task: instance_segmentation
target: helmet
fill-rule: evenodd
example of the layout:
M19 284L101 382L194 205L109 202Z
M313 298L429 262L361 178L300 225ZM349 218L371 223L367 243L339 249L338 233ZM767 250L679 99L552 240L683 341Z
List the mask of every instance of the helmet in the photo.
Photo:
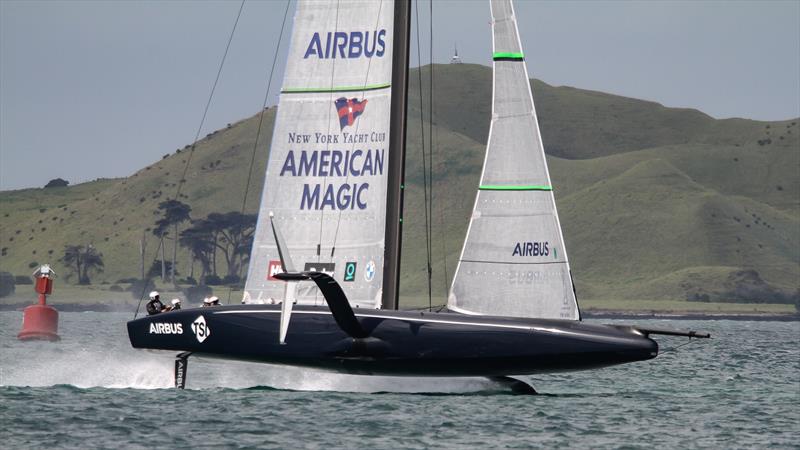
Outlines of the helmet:
M151 300L155 299L160 296L159 295L158 291L151 291L149 295L149 297Z
M213 296L208 299L210 304L215 304L213 305L219 304L219 299L217 296Z
M171 300L171 304L174 306L175 305L177 305L181 303L181 300L177 298L175 298Z

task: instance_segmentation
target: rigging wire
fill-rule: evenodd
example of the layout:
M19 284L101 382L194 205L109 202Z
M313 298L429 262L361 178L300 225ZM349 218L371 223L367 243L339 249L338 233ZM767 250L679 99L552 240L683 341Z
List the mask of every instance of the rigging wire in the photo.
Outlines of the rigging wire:
M259 119L255 139L252 150L248 173L245 184L244 193L240 211L239 242L242 243L242 236L244 229L244 216L257 150L259 141L262 131L262 126L270 91L277 59L279 53L289 8L291 0L287 0L281 27L278 38L269 74L267 86L259 115ZM245 284L242 278L242 272L244 264L240 264L237 273L242 291L244 291ZM229 304L232 288L229 286L228 299Z
M182 188L186 181L186 175L199 137L206 120L207 114L217 86L233 38L246 0L242 0L240 5L221 60L218 69L212 88L205 106L204 111L188 156L173 199L177 201L180 197ZM147 275L142 286L142 291L134 315L135 319L137 316L151 277ZM153 259L153 264L158 258L158 252ZM175 236L176 242L179 237Z
M339 209L335 231L330 254L330 261L333 262L333 259L341 223L342 213L342 209ZM373 58L369 58L367 64L367 68L361 93L361 99L364 100L366 89L368 85L372 59ZM373 29L377 30L380 23L381 14L383 5L383 0L381 0L378 6L378 11L375 25ZM359 128L361 121L356 121L355 126L354 135L358 135ZM346 171L345 182L344 184L349 184L350 172ZM353 142L350 149L351 153L355 149L356 143Z
M318 263L321 259L321 248L323 235L324 221L324 208L320 208L319 237L316 251ZM336 60L336 58L332 58L330 78L330 87L329 104L334 102L334 91ZM334 35L339 32L339 19L340 1L337 0L334 31ZM327 135L331 135L331 111L329 107L327 118ZM323 177L321 188L325 188L327 181L327 175ZM325 150L328 151L330 147L330 142L329 138L326 142ZM318 300L319 290L315 289L315 304Z
M429 308L432 306L432 285L431 248L431 240L429 222L429 204L428 175L425 144L424 109L422 85L422 75L420 35L420 26L418 2L415 2L416 30L417 51L418 65L418 80L420 119L421 143L421 147L423 170L423 186L425 227L426 249L426 254Z
M430 147L431 155L433 155L434 149L438 148L438 141L439 131L438 127L433 128L435 108L435 98L434 71L435 67L433 55L433 21L434 17L433 6L433 0L430 1L430 33L431 37L430 48L431 61L430 84L430 113L429 113L431 124L430 141ZM447 242L445 232L445 208L439 208L439 232L441 244L443 271L443 292L446 304L449 291L449 277L447 265ZM444 171L445 163L443 153L439 150L437 154L440 169ZM433 177L431 172L431 218L433 213L433 202L435 185L433 182ZM440 183L440 194L442 198L446 198L443 191L447 188L447 183ZM433 158L430 162L431 171L433 170ZM433 235L433 231L431 227L431 235Z
M433 126L434 84L433 31L433 0L429 1L429 13L430 17L429 24L429 64L430 68L429 75L429 139L429 161L428 165L430 185L429 214L430 219L429 224L430 245L429 250L429 265L432 265L433 251L433 203L434 193L433 170L433 154L434 150L433 143L433 135L434 131ZM431 281L429 281L429 311L432 310L432 267L429 270L429 277Z

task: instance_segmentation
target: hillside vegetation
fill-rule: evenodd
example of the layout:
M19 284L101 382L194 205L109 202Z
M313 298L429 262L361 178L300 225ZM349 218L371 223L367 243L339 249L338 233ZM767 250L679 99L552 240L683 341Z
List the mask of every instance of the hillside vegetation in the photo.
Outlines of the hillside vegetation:
M800 280L800 148L798 120L767 122L738 119L716 120L696 110L668 108L655 103L569 87L554 87L533 79L532 85L579 299L610 299L781 302L796 301ZM249 170L253 169L245 211L254 214L259 203L275 110L267 109L255 161L250 163L259 115L231 124L199 141L193 153L188 148L168 151L164 158L124 179L103 180L67 187L0 192L0 270L19 275L31 273L34 263L50 262L60 274L69 272L57 262L66 244L92 244L104 255L105 271L92 279L95 284L139 276L140 241L145 237L147 265L152 261L159 244L152 232L157 204L174 196L183 177L185 181L179 200L189 204L195 220L213 212L239 211ZM491 108L491 70L481 65L436 65L435 117L424 115L425 135L434 135L434 296L444 299L462 244L479 179ZM418 298L427 296L418 85L416 72L410 78L407 177L401 288L403 296ZM189 274L190 258L186 249L179 249L177 267L182 277ZM422 68L424 81L431 66Z

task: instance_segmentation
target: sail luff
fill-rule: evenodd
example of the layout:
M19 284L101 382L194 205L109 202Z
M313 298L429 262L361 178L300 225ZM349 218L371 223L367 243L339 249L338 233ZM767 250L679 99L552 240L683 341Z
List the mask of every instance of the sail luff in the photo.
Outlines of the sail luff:
M448 309L464 313L543 318L579 319L579 315L557 212L523 52L511 0L490 1L492 16L493 61L492 115L485 158L471 219L448 300Z

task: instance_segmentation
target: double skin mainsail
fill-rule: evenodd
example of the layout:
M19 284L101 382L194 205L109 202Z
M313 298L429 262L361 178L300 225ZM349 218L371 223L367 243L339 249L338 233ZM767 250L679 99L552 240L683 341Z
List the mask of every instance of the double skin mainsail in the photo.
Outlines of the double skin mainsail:
M394 1L352 0L340 1L312 0L298 2L285 76L272 141L244 296L244 303L275 303L283 300L286 285L273 276L283 271L268 218L272 213L285 238L295 265L299 270L325 272L338 279L353 306L378 308L381 303L384 261L392 88ZM324 305L324 299L313 282L303 281L295 294L298 304Z

